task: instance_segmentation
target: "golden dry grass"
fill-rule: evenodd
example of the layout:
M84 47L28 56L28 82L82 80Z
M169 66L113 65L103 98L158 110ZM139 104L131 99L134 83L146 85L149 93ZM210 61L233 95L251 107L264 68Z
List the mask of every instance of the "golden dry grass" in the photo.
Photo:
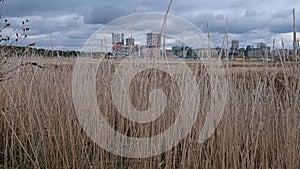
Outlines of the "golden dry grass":
M299 120L300 110L300 71L299 66L293 64L279 65L271 65L263 64L256 67L239 66L226 68L226 75L229 83L228 98L223 117L214 135L203 144L197 143L199 132L203 124L208 105L208 100L202 100L199 110L199 117L191 132L180 144L163 154L144 159L134 159L116 156L100 148L91 140L86 135L78 122L72 101L71 85L74 60L64 59L42 59L38 62L46 68L40 69L30 66L20 68L14 78L0 83L0 126L1 130L0 145L0 168L146 168L275 168L300 168ZM158 73L164 83L153 84L148 81L154 76L146 72L136 77L131 86L132 101L135 106L143 111L148 105L148 95L150 90L156 87L162 87L165 91L169 91L169 106L165 114L153 123L143 125L130 122L118 114L112 102L109 90L110 86L109 82L113 73L113 67L119 64L112 60L104 62L97 74L97 96L106 99L99 99L98 105L103 111L107 121L119 131L129 136L139 137L152 136L164 131L174 121L179 102L176 98L178 91L167 88L173 83L162 73ZM201 88L201 98L207 98L209 94L209 80L206 73L200 63L188 62L189 66L193 69ZM147 87L140 88L141 84Z

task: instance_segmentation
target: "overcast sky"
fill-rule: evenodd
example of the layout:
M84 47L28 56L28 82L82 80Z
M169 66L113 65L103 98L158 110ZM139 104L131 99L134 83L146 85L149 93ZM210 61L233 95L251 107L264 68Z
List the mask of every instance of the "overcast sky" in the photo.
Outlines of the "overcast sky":
M28 42L36 42L36 47L49 49L51 46L55 49L72 50L79 50L85 42L93 33L104 25L120 17L135 13L146 12L165 12L169 2L168 0L88 0L6 0L3 5L2 19L8 19L11 23L13 28L17 28L21 26L22 20L29 19L29 25L30 29ZM292 47L292 8L296 9L297 28L300 30L300 0L294 0L214 0L205 1L197 0L174 0L170 12L170 13L177 16L182 17L197 26L204 32L206 32L205 22L208 21L211 34L211 39L215 46L222 47L222 40L226 31L226 15L228 16L229 34L229 40L235 39L240 41L240 46L244 48L247 44L254 45L258 42L264 42L271 46L275 36L277 45L281 44L281 39L283 38L287 47ZM300 37L300 32L297 36Z

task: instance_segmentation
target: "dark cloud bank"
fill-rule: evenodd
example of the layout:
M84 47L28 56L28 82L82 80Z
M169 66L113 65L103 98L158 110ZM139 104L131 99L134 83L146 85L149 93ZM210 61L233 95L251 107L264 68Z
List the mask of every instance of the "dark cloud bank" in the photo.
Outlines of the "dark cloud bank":
M19 23L26 18L30 20L31 35L30 40L36 42L38 47L49 48L49 46L54 46L59 49L80 49L88 37L90 36L103 25L108 23L120 17L135 13L144 12L165 12L169 1L153 0L146 1L132 0L126 0L122 1L116 0L105 1L101 0L67 0L63 1L55 0L29 0L25 1L21 0L13 0L4 2L2 18L7 18L12 22L12 26L17 27ZM273 1L269 0L262 2L255 0L248 0L244 1L230 0L224 1L216 0L212 0L208 2L196 0L187 1L183 0L175 0L171 9L171 14L184 18L191 22L201 29L206 32L205 22L208 21L209 25L209 30L212 34L212 40L215 45L220 47L223 36L226 31L226 14L228 18L229 31L231 39L239 39L242 45L263 41L269 42L275 36L283 35L292 31L292 8L296 8L296 14L300 20L300 12L297 8L300 4L300 2L294 0L282 1ZM300 30L300 21L297 26Z

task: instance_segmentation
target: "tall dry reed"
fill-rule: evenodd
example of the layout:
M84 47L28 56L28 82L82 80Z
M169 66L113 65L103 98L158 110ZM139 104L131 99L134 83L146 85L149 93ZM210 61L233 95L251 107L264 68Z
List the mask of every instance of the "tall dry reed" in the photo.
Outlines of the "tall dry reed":
M196 76L200 86L201 100L197 122L188 136L175 147L165 153L154 157L142 159L134 159L116 156L98 147L85 133L78 122L72 101L72 73L74 60L62 59L43 59L38 62L43 65L45 69L40 69L31 65L19 68L13 79L0 83L0 129L0 168L154 168L290 168L300 168L299 124L300 104L300 71L299 66L292 64L286 64L284 68L280 65L257 64L257 67L248 67L245 63L238 66L229 65L226 69L226 76L229 84L227 101L224 114L220 123L213 136L203 144L197 143L199 132L203 124L209 101L209 90L210 84L208 76L200 63L188 63ZM162 72L144 72L138 75L131 84L131 99L137 109L144 110L149 107L148 97L150 91L154 88L163 88L168 97L168 107L164 114L151 124L139 124L131 122L120 116L112 102L110 90L110 81L116 65L116 61L108 60L101 65L97 75L97 88L98 104L108 122L123 134L134 137L146 137L156 135L167 129L172 123L176 117L180 100L176 86L168 76ZM158 79L158 83L153 83L154 76Z

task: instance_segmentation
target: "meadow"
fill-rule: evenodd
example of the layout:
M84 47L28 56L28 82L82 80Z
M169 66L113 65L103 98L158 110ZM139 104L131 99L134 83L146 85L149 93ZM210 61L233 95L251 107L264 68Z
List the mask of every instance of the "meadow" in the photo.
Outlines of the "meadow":
M65 168L146 168L204 168L231 168L235 169L246 168L300 168L300 122L300 65L295 63L225 63L226 78L228 82L227 100L223 116L214 134L203 145L197 142L208 105L209 99L200 100L199 109L199 115L191 132L175 147L163 154L147 158L131 158L117 156L99 147L86 135L78 121L72 99L72 75L75 59L57 58L50 59L34 58L31 60L43 65L42 69L32 65L25 65L14 71L11 79L0 82L0 168L48 168L52 169ZM180 101L177 95L178 90L170 90L170 86L174 86L172 80L161 72L155 72L156 76L149 72L145 72L136 77L131 84L131 100L138 109L145 110L149 106L148 99L149 92L156 87L163 88L168 94L168 107L164 114L151 124L139 124L131 122L120 116L112 102L110 90L110 81L115 68L119 64L114 60L105 60L100 66L97 75L97 87L98 105L109 123L122 134L134 137L149 137L161 133L170 126L176 117ZM201 62L187 62L199 82L201 98L209 98L210 80ZM159 83L153 84L154 77L160 77Z

